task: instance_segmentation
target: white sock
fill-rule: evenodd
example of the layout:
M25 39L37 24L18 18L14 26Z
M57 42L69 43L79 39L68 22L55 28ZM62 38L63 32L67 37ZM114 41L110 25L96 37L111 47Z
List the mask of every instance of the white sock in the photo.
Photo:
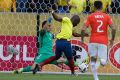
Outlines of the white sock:
M95 65L95 62L91 62L91 70L93 74L94 80L99 80L97 72Z

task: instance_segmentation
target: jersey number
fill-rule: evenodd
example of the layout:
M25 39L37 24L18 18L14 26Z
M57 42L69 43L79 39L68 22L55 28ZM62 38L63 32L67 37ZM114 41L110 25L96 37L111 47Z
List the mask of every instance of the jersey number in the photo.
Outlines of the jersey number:
M96 21L99 23L100 23L98 27L97 28L97 32L103 32L105 31L99 29L102 27L103 23L103 21L99 20Z

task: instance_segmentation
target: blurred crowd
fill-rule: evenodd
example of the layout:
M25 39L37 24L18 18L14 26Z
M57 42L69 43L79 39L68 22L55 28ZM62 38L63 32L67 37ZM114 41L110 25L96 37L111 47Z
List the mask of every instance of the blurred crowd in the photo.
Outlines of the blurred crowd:
M93 4L95 0L0 0L0 12L17 12L15 11L20 12L28 12L43 13L47 13L48 11L48 7L52 7L52 10L53 8L56 12L61 13L78 13L76 14L83 13L90 13L94 11L94 7ZM120 0L101 0L103 3L103 12L112 13L119 13L120 15Z

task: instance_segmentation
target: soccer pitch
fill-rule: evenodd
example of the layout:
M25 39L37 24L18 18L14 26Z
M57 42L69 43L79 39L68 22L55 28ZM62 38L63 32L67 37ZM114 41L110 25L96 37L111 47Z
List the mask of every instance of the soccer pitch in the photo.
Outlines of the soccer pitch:
M73 76L69 74L64 75L66 74L38 74L34 75L30 73L19 74L5 73L0 73L0 80L93 80L93 79L92 75L85 75L81 74L77 76ZM120 80L120 76L114 76L108 75L110 76L103 76L101 75L99 76L100 80Z

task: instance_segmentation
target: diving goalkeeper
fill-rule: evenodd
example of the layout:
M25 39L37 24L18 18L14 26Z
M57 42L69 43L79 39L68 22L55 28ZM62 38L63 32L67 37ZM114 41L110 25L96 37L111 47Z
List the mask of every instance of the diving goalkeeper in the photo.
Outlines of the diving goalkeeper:
M36 57L34 61L34 64L32 66L28 66L24 68L20 68L16 70L14 70L14 73L18 73L27 72L33 71L36 67L37 72L39 68L39 67L35 65L38 64L39 64L43 62L47 59L55 55L54 54L52 51L52 46L53 34L51 33L52 27L52 25L47 22L49 21L45 20L44 22L43 20L42 27L42 28L39 33L39 38L38 42L39 40L40 49L38 51L38 55ZM56 60L50 63L50 64L54 64L57 65L58 63L65 62L66 65L68 65L68 61L65 61L63 58L62 60L60 59L58 60ZM77 63L74 62L74 63L77 67Z

